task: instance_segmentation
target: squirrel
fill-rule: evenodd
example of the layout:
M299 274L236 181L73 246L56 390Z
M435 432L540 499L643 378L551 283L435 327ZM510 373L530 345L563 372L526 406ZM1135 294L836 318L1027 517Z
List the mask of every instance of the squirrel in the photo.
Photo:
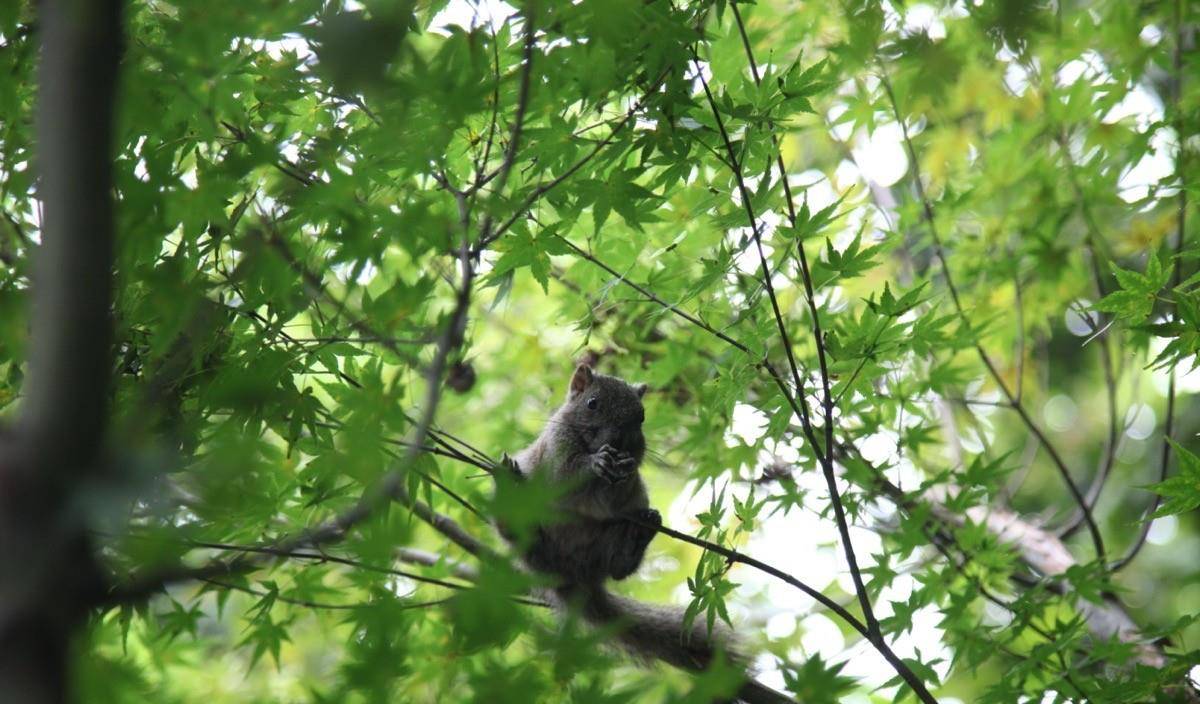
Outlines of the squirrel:
M638 471L645 453L643 397L648 387L592 371L591 366L580 364L571 378L565 403L554 412L536 441L511 457L505 455L501 463L520 480L535 475L566 486L557 504L559 519L537 526L532 540L521 557L531 570L557 579L552 594L560 607L575 605L584 619L595 625L615 625L620 629L617 638L622 647L641 659L657 659L687 670L702 671L721 653L743 668L748 660L737 650L732 631L718 622L710 632L700 619L685 633L683 608L643 603L607 592L603 584L607 579L624 580L639 568L647 547L663 522L659 512L650 507L646 487ZM752 704L793 701L749 678L736 697ZM510 540L514 537L501 525L501 534Z

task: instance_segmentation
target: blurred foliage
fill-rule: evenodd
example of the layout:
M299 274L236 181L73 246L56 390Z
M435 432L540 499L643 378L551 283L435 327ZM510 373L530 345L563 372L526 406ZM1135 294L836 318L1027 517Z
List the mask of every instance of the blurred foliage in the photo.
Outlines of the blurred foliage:
M782 315L818 436L823 428L822 370L798 251L807 254L835 414L842 493L866 579L887 637L942 701L1154 701L1198 663L1200 570L1197 353L1200 349L1197 129L1200 112L1199 7L1187 1L788 2L537 0L527 5L345 0L139 0L128 4L115 169L118 243L112 450L120 491L80 490L78 504L117 579L236 554L332 517L397 466L411 492L507 556L487 517L501 513L513 526L539 518L550 500L515 501L462 456L488 464L527 445L560 398L576 360L648 384L646 479L670 526L755 554L856 609L844 567L824 571L818 554L844 565L834 532L796 533L797 515L829 528L835 519L810 440L762 363L790 368L772 304ZM536 582L503 559L477 561L395 503L329 546L275 559L261 570L172 586L149 602L97 612L78 641L75 674L80 701L545 702L707 701L722 679L635 665L603 647L605 636L519 600ZM910 695L889 670L854 668L869 652L844 622L842 652L817 649L810 609L780 602L748 568L659 535L640 574L615 588L647 601L688 601L695 618L732 620L755 651L764 677L804 701L885 701ZM21 401L29 259L40 238L32 129L38 33L33 3L0 3L0 401L10 416ZM973 518L936 536L922 506L903 510L879 488L883 475L907 491L943 492L952 513L1006 505L1049 530L1080 522L1055 456L1089 500L1110 562L1136 546L1150 511L1160 516L1137 560L1108 573L1085 526L1067 540L1079 564L1064 576L1035 573ZM445 450L397 465L427 398L427 369L454 308L462 240L480 248L464 343L451 354L429 443ZM1134 648L1090 636L1074 596L1099 602L1119 594L1145 635L1166 645L1164 667L1133 666ZM432 566L397 561L400 546L437 555ZM759 217L768 290L746 210ZM787 168L794 219L774 164Z

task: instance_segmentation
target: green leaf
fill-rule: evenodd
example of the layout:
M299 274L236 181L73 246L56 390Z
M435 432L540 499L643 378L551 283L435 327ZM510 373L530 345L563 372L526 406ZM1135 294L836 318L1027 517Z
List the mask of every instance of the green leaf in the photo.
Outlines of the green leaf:
M1170 444L1178 458L1178 470L1176 474L1163 481L1148 487L1165 500L1150 517L1150 519L1187 512L1200 507L1200 457L1172 440Z

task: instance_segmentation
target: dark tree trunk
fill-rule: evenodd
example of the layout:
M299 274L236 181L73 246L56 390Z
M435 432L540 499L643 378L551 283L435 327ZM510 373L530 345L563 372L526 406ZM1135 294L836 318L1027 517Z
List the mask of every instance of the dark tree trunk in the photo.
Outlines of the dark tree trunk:
M110 373L110 316L113 237L112 160L114 93L120 49L120 0L42 0L38 25L42 41L37 118L36 158L44 217L33 269L31 336L20 420L0 437L0 701L13 704L55 703L68 700L68 657L71 637L99 593L96 569L81 508L87 502L81 488L97 476L102 457Z

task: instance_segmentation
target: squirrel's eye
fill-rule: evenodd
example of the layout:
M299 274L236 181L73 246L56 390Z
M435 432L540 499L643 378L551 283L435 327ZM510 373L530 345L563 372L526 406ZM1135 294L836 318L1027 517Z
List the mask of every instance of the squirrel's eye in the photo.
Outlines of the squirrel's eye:
M592 397L587 400L586 404L588 409L594 410L599 406L598 401L596 397Z

